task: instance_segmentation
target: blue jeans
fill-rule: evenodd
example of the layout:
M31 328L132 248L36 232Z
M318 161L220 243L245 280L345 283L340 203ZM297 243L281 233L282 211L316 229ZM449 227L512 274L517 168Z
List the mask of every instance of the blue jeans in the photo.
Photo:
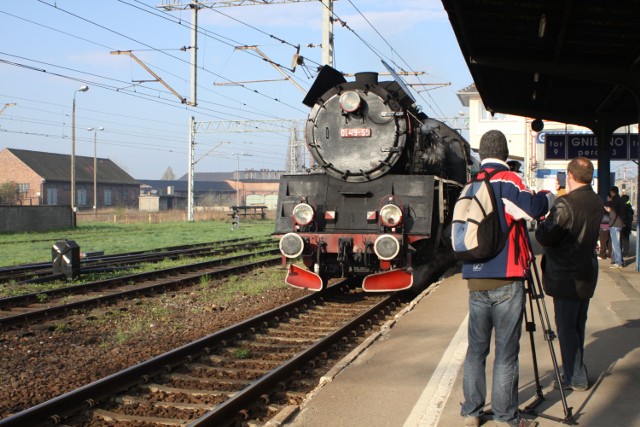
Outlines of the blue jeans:
M622 256L620 239L621 227L616 227L610 226L610 232L612 247L612 260L614 264L618 265L623 266L623 260Z
M554 303L555 319L561 353L564 374L566 383L575 386L588 386L587 370L583 362L585 334L587 315L590 300L571 300L559 298L554 298Z
M518 410L519 346L523 313L525 302L524 286L522 281L514 281L495 290L470 292L469 302L468 347L464 366L463 387L465 401L461 409L461 416L480 416L485 405L486 395L486 359L489 353L492 331L495 330L495 357L493 369L491 404L495 420L514 424L519 420Z

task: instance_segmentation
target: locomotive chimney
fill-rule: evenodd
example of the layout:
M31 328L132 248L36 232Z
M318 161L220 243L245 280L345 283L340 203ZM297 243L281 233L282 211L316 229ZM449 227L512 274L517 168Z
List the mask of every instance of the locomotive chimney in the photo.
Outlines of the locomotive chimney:
M378 83L378 73L376 72L361 72L359 73L355 73L355 78L356 82L364 84L374 85Z

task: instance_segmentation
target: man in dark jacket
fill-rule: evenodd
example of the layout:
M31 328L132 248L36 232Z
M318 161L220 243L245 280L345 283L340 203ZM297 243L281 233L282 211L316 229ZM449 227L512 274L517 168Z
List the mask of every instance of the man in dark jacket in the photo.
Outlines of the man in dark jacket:
M536 237L543 247L542 270L544 291L553 298L556 324L564 373L564 388L579 391L587 390L589 386L586 368L583 361L586 321L589 302L594 293L598 277L598 264L595 252L604 205L600 197L595 193L590 185L593 178L594 167L591 161L583 157L579 157L570 161L567 170L567 195L557 198L548 216L537 228Z

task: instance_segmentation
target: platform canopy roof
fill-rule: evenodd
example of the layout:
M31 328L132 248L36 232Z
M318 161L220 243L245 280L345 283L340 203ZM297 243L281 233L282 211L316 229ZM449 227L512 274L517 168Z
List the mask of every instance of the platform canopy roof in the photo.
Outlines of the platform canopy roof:
M597 132L611 132L619 127L638 122L640 99L640 2L635 0L442 0L465 59L486 108L490 111L576 124L588 127Z

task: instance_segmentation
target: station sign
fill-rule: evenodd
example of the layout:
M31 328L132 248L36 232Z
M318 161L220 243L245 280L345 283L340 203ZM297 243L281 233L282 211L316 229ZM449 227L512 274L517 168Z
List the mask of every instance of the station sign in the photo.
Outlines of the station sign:
M582 156L594 160L598 160L598 141L596 136L591 133L560 133L554 134L548 133L542 138L545 146L545 160L567 160ZM638 134L625 134L613 134L609 143L609 156L610 160L623 160L638 159L639 150L638 143Z

